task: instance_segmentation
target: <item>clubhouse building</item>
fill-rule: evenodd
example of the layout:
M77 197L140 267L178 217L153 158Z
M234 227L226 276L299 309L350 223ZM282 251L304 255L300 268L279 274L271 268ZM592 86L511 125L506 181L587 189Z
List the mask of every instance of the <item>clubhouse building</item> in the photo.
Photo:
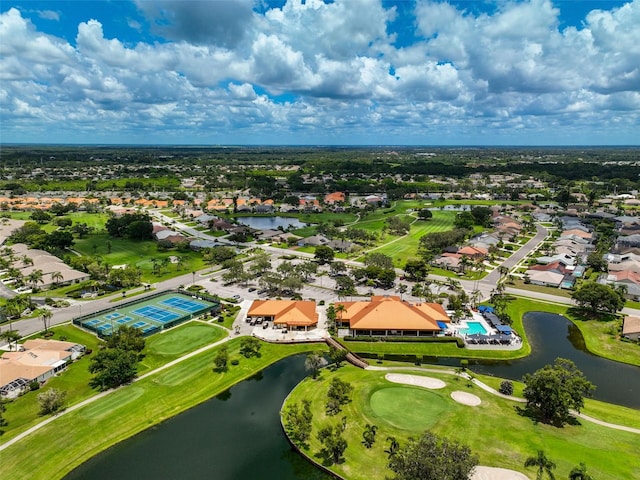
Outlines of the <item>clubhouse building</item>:
M318 314L316 311L316 303L312 301L274 300L255 300L251 306L247 314L247 320L255 319L264 322L273 322L274 326L282 328L287 328L291 330L302 330L306 331L317 326L318 320Z
M372 296L369 301L339 302L335 304L337 321L338 325L344 328L349 328L349 336L434 336L444 331L447 327L451 320L442 306L437 303L410 303L402 300L396 296Z

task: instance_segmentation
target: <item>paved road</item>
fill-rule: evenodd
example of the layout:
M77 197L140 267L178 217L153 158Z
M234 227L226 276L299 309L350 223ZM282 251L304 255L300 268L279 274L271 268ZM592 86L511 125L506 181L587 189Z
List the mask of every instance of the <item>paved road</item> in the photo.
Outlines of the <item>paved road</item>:
M210 273L209 269L196 273L195 277L190 273L154 284L156 292L176 288L181 285L190 285L194 281L211 293L224 297L239 295L246 300L262 298L255 292L248 292L246 287L259 286L254 282L245 286L233 285L225 285L219 280L223 272ZM50 323L53 326L68 322L76 317L93 313L106 308L113 308L132 299L118 299L115 295L105 298L89 301L76 301L69 307L54 310ZM321 276L312 284L306 285L301 292L302 297L329 302L337 300L334 288L334 280L327 276ZM482 299L488 299L500 277L498 266L483 279L478 281L458 280L467 292L479 291ZM536 225L537 234L504 262L502 266L512 268L543 242L548 232L544 227ZM233 245L227 240L210 236L205 232L201 232L159 212L152 212L155 217L164 222L171 223L174 227L198 238L217 240L221 244ZM560 304L572 304L571 300L565 297L507 287L506 292L515 295ZM43 322L38 318L13 322L13 328L18 330L22 336L33 334L43 329ZM294 255L304 259L313 258L313 254L263 245L250 244L277 256ZM394 292L375 288L370 292L375 295L383 295ZM640 310L624 308L623 313L640 316ZM430 274L429 278L447 282L449 278ZM146 294L139 294L135 299L145 298ZM276 257L273 262L275 267L280 260ZM407 295L413 302L420 299ZM350 264L362 265L358 262L349 261ZM141 290L133 288L129 293Z

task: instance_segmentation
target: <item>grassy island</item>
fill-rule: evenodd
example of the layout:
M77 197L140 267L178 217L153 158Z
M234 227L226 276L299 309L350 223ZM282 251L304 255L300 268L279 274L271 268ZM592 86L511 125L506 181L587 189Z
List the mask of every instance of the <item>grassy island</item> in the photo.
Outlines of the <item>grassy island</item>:
M466 380L434 370L422 374L446 383L443 389L430 389L393 383L385 379L385 371L364 371L351 366L344 366L335 371L325 369L317 380L307 378L296 387L286 400L283 410L293 403L301 405L303 400L310 400L313 416L311 437L307 446L299 446L302 452L316 463L323 464L323 460L319 453L322 447L317 437L318 430L328 425L339 424L346 416L346 428L343 434L348 443L343 462L335 464L324 463L332 471L344 478L351 480L379 478L393 474L386 468L388 455L385 451L389 445L388 437L394 437L401 444L427 430L468 445L479 455L481 465L493 466L512 469L525 473L531 479L535 478L535 470L522 467L526 458L541 448L557 465L556 478L566 478L572 468L582 462L586 463L591 474L600 480L640 479L640 474L634 466L640 464L640 453L637 448L640 435L612 429L583 420L560 428L536 422L520 413L521 404L501 398L469 384ZM332 417L325 414L325 404L330 383L335 376L353 386L350 402L343 406L342 411ZM453 391L462 391L477 396L482 403L474 407L458 403L450 397ZM378 429L374 445L370 449L363 446L363 433L367 424L376 425ZM609 413L621 409L619 419L628 415L628 409L608 404ZM412 375L421 374L411 370Z

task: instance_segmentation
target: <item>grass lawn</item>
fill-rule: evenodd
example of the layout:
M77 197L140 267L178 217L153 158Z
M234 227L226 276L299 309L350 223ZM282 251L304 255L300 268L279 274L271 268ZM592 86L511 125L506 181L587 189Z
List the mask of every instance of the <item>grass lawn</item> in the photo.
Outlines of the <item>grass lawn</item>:
M447 343L385 342L364 342L342 341L348 348L355 352L364 354L368 356L381 354L396 355L411 355L441 357L478 358L509 359L527 356L531 351L522 322L523 315L528 312L539 311L554 313L565 316L576 324L584 338L587 349L592 353L613 360L640 366L640 346L630 342L623 342L610 332L618 332L619 320L604 318L600 320L594 319L584 319L578 316L576 311L565 305L547 303L514 296L508 305L508 312L512 320L512 327L523 339L523 345L519 350L513 351L476 350L460 349L454 344Z
M228 335L227 331L214 325L204 323L197 321L191 321L187 323L151 336L147 338L144 352L145 356L139 365L138 372L142 374L154 369L187 353L198 349L208 344L215 343Z
M127 239L111 238L105 233L90 235L83 239L77 239L74 249L86 256L99 255L111 266L128 264L139 266L142 270L142 281L149 283L165 280L183 274L202 269L205 265L201 255L195 252L158 251L156 241L132 241ZM179 256L184 260L179 269L176 264L171 264L157 275L153 273L153 257L160 260L172 256ZM108 252L108 240L111 245L111 253Z
M626 300L625 305L625 307L635 309L640 309L640 302L630 300Z
M508 312L513 321L512 328L519 333L523 340L522 347L516 351L506 350L502 351L496 350L473 350L460 348L454 343L404 342L378 342L342 341L348 348L356 353L367 354L368 356L381 354L398 355L411 355L439 357L479 358L498 359L511 359L524 357L530 354L531 348L527 340L522 323L522 316L528 311L541 309L535 307L538 305L523 299L515 299L508 304ZM543 307L547 304L539 304Z
M223 320L220 324L226 328L231 329L236 318L238 314L241 309L241 307L237 305L223 304L224 312L223 310L222 316Z
M567 298L571 298L572 291L563 289L530 284L525 283L524 281L519 279L515 279L513 285L509 285L514 288L530 291L563 297Z
M143 353L145 357L139 364L138 373L142 374L208 344L213 343L225 337L228 333L221 328L198 322L190 322L147 338ZM88 371L91 355L82 357L71 365L61 375L51 378L42 389L55 388L67 392L66 406L71 406L96 394L96 390L90 388L88 384L92 376ZM38 422L43 418L38 415L39 407L36 396L42 391L32 391L7 404L7 410L3 417L10 423L4 429L5 433L0 438L0 443L7 441ZM72 325L62 325L52 329L55 333L52 339L60 339L64 337L69 341L83 344L93 351L97 351L99 342L97 337Z
M406 263L407 259L418 256L419 241L421 237L429 233L447 231L452 229L455 216L455 212L449 212L433 211L433 219L426 221L418 221L412 224L408 235L402 239L378 249L375 251L387 255L393 258L395 263L402 265Z
M579 316L577 311L566 305L553 304L522 298L518 298L509 304L510 316L514 319L514 313L521 318L523 314L529 311L541 311L559 314L564 316L572 321L582 333L586 347L591 353L613 360L634 365L640 366L640 345L619 340L616 335L609 332L616 331L620 321L603 315L596 319L586 319Z
M585 399L585 407L580 411L583 413L594 418L608 422L640 429L640 416L637 409L630 408L616 405L612 410L611 404L592 399ZM495 389L499 390L502 379L495 377L474 373L474 377ZM514 395L518 397L523 397L524 384L522 382L512 381L514 388Z
M239 365L230 367L226 373L216 373L212 369L216 348L188 359L166 370L135 383L121 388L87 406L60 417L23 440L0 452L0 477L5 478L23 478L49 480L62 477L74 468L101 451L135 434L167 419L226 390L236 383L253 375L267 366L289 355L323 348L316 344L276 345L262 343L261 356L248 359L239 355L240 338L227 342L230 357L240 359Z
M347 419L344 435L348 443L344 462L328 468L349 480L380 478L392 475L386 467L387 456L384 450L388 446L387 437L393 436L403 445L410 436L418 436L427 429L437 434L469 445L473 452L479 455L480 464L512 469L524 473L531 479L535 479L535 470L523 468L524 460L541 448L557 465L556 478L566 478L571 469L581 462L585 462L591 474L599 480L640 479L640 474L636 467L640 462L640 453L637 448L639 435L610 429L585 421L559 428L536 422L518 413L518 404L490 394L477 387L468 387L464 381L449 375L430 373L425 375L441 379L447 384L443 389L429 390L386 382L384 372L363 370L347 365L335 372L325 369L319 380L304 379L288 397L286 404L299 403L304 399L312 401L313 429L308 448L303 450L308 456L319 463L324 462L319 455L321 446L316 437L318 430L326 425L339 423L344 415ZM352 401L343 407L343 411L331 418L325 414L324 404L330 381L335 375L353 385ZM452 400L449 395L458 389L479 396L483 404L476 407L463 406ZM377 425L378 429L375 445L369 450L361 443L365 424ZM620 407L607 405L613 413ZM621 417L628 414L622 409Z

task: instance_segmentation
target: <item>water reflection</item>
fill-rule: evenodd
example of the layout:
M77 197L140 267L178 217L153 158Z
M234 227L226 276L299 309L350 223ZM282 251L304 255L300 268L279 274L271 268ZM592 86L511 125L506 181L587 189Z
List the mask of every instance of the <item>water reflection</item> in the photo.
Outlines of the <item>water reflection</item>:
M520 380L525 373L531 373L547 364L553 363L557 357L567 358L573 361L577 366L597 388L594 394L594 398L608 402L640 409L640 368L634 366L612 361L589 353L586 349L583 337L578 328L566 318L559 315L542 312L528 312L522 320L532 347L532 354L522 359L507 361L470 361L471 369L476 372L511 379Z
M281 361L265 370L253 379L265 381L244 381L219 396L119 444L88 461L66 477L67 480L162 480L166 479L195 480L205 479L224 480L260 479L269 480L327 480L329 477L292 451L281 429L279 411L284 399L306 374L304 367L304 356L299 355Z

